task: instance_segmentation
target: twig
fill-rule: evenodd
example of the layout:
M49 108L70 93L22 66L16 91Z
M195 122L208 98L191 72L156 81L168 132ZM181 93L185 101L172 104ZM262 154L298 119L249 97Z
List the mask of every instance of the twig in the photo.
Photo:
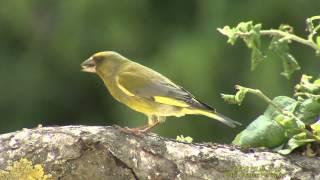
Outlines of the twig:
M310 47L317 51L316 52L316 53L320 53L320 47L312 40L314 39L305 39L298 36L294 34L287 32L275 29L272 29L268 30L262 30L260 31L260 35L261 35L279 36L284 38L287 40L295 41ZM254 32L235 32L235 34L241 37L244 37L249 36ZM228 36L228 35L224 30L223 28L218 28L217 30L222 34ZM319 30L320 27L319 26L314 30Z

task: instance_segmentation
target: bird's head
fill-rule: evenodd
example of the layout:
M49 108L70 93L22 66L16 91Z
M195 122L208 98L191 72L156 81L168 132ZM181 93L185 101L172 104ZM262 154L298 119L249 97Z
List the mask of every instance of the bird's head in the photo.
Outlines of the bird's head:
M101 69L105 70L110 71L114 70L118 65L127 60L126 59L126 58L115 52L111 51L102 51L104 52L99 52L94 54L82 63L81 62L82 71L92 73L97 73L98 70Z

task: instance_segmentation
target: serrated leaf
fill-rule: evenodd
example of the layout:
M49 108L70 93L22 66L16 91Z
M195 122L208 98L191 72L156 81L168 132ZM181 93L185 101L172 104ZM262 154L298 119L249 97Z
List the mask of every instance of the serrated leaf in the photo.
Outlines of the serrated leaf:
M218 28L218 31L222 34L228 37L227 43L231 43L229 44L234 45L239 36L238 37L237 31L239 31L235 28L230 28L229 26L225 26L221 29L222 28Z
M237 101L238 105L242 105L241 104L245 97L248 91L248 89L240 86L237 86L238 90L235 96L235 100Z
M245 96L248 91L248 89L244 87L240 86L236 86L237 90L238 90L236 94L235 95L225 94L221 94L221 96L224 100L226 102L230 104L234 104L241 105L242 101L244 100Z
M315 95L320 94L320 84L318 79L312 82L312 76L310 76L303 74L301 78L300 83L295 86L295 92L298 93L306 93L313 94Z
M262 51L261 46L261 37L260 33L262 26L261 24L253 24L252 20L247 22L242 22L238 24L235 28L231 28L228 26L223 27L225 28L218 28L218 31L223 34L227 36L228 36L228 43L233 44L231 45L235 44L236 40L240 37L243 39L246 45L250 50L251 48L251 70L254 70L266 57Z
M235 95L227 94L221 94L221 96L225 102L227 102L229 104L238 104L238 102L236 100Z
M236 29L237 29L241 32L246 33L250 31L252 29L253 23L252 21L247 21L249 22L241 22L237 25Z

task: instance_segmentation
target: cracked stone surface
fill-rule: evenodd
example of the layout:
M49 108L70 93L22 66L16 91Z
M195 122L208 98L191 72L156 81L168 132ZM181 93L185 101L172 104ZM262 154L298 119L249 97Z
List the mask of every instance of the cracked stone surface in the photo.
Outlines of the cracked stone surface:
M41 164L44 168L46 172L52 174L55 179L160 179L246 179L250 178L257 179L320 179L320 157L309 158L294 154L288 156L284 156L266 150L250 149L241 149L231 145L211 144L183 143L170 139L164 138L154 134L148 134L142 137L135 136L124 132L115 127L87 126L64 126L62 127L41 127L33 129L26 129L6 134L0 135L0 169L4 170L9 165L22 158L26 158L36 164Z

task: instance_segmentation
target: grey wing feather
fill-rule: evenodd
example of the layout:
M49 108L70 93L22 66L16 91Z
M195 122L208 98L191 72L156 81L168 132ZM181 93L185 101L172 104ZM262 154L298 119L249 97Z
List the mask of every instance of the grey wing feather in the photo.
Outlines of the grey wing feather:
M138 70L134 71L134 69L128 69L120 74L118 76L120 84L130 92L140 97L149 98L147 99L152 99L156 96L166 97L182 101L188 104L192 107L202 108L210 110L214 110L213 108L195 99L194 96L183 88L175 84L160 74L150 69L143 66L144 71Z

